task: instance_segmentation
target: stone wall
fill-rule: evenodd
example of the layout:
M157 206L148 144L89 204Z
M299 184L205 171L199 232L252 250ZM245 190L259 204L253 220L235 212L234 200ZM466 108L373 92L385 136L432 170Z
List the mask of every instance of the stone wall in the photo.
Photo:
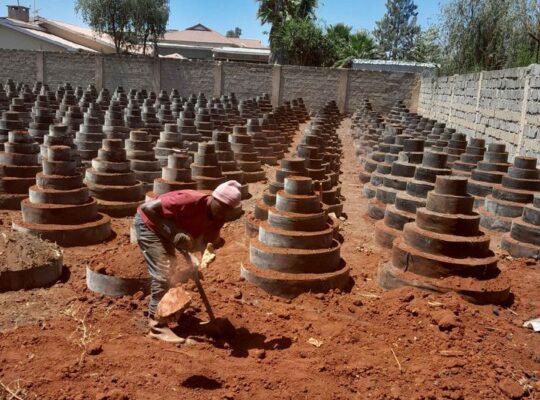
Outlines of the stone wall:
M487 142L498 141L505 142L511 153L529 155L540 157L540 142L538 138L540 130L540 64L527 67L493 71L484 71L479 73L435 78L422 77L418 109L420 114L446 123L471 137L485 138Z
M352 113L364 97L372 99L375 108L383 112L388 110L395 101L402 100L414 110L416 87L419 81L418 74L369 71L291 66L280 66L244 63L178 60L174 59L154 59L150 57L105 55L80 52L48 52L13 50L0 50L0 83L9 78L31 84L36 80L44 81L54 89L61 83L68 81L73 85L85 87L89 84L95 84L97 88L107 87L112 91L121 84L127 91L131 88L143 88L154 91L178 89L183 96L202 91L209 98L233 92L241 99L254 97L264 92L271 94L273 105L302 96L309 109L316 110L329 100L336 100L341 110Z

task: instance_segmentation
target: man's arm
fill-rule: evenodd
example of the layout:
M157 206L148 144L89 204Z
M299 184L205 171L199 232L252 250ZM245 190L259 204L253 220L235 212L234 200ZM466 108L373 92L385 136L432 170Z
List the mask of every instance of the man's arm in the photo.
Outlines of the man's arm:
M164 217L160 200L158 199L142 204L141 209L148 219L153 223L158 234L172 242L179 251L188 251L191 249L193 241L191 237L180 229L170 220Z

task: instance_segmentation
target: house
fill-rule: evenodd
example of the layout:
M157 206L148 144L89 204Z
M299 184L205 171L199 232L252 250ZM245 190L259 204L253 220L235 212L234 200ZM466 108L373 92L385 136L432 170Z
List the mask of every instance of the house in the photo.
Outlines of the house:
M115 54L116 50L112 39L107 35L96 33L87 27L83 27L43 17L30 18L30 9L25 6L8 6L8 17L0 17L0 48L51 51L83 51L107 54ZM213 60L237 61L263 63L268 63L270 52L259 40L239 38L229 38L201 24L198 24L181 31L173 30L167 32L164 38L158 44L158 55L177 58Z

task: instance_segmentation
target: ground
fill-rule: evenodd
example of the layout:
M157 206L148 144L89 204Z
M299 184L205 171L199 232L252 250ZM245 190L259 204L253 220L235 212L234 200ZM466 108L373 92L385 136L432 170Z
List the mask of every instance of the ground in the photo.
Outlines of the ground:
M113 242L91 247L66 249L64 255L66 271L62 281L49 288L0 294L0 399L252 399L496 399L517 398L540 399L540 335L522 327L523 322L540 314L540 267L533 262L512 259L499 250L499 235L493 235L493 247L500 256L500 267L512 282L513 303L505 308L470 304L455 295L437 296L409 288L386 292L377 286L375 278L378 266L389 258L390 252L377 247L373 239L374 223L366 216L367 204L360 194L354 150L349 135L350 120L345 120L339 131L344 145L342 188L348 220L342 224L342 256L351 268L354 285L350 291L337 291L323 295L305 294L293 300L274 298L239 277L240 264L248 260L248 245L242 219L226 226L223 233L225 245L219 249L217 259L205 273L205 285L216 315L229 318L239 332L231 342L211 340L199 329L196 321L207 319L202 304L194 292L195 304L183 318L176 332L189 339L187 344L178 347L157 342L146 337L146 299L139 296L115 299L95 295L86 288L84 269L111 248L121 250L128 238L130 221L126 218L113 221L117 236ZM244 205L249 210L264 188L264 183L250 185L255 197ZM9 227L11 213L3 212L0 217L5 228Z

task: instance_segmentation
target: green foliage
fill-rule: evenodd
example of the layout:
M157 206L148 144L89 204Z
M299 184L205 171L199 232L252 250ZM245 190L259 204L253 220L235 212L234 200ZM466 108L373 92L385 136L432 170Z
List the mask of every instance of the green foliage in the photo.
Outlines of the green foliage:
M169 0L76 0L75 10L80 13L86 23L96 32L109 35L113 40L117 53L128 52L134 47L142 46L145 55L148 42L155 44L165 33L169 15Z
M275 54L276 60L280 60L280 64L288 64L312 66L320 66L326 64L326 58L329 48L329 42L323 32L322 28L310 19L290 18L283 22L275 33L272 44L272 50Z
M236 26L234 30L228 30L226 33L226 37L231 38L240 38L242 33L242 29Z
M386 59L393 60L406 60L410 59L414 48L421 30L417 23L417 7L413 0L386 0L386 13L381 20L377 21L373 34L376 40L381 53Z
M317 0L255 0L260 4L257 13L257 17L262 24L270 24L269 40L272 53L272 62L276 62L282 64L286 62L284 58L287 53L301 52L301 49L291 49L283 48L284 43L296 43L292 36L301 36L308 29L317 28L314 24L310 24L315 18L315 12L318 2Z
M328 63L336 67L347 67L351 65L352 60L357 58L370 59L377 57L377 47L373 38L365 31L359 31L352 34L352 27L341 23L329 26L326 31L327 37L330 43L329 46Z
M417 39L413 50L408 58L413 61L422 62L429 62L439 64L442 59L442 48L440 44L440 35L438 27L433 26L421 32Z
M497 69L528 65L536 60L537 48L537 43L530 35L534 35L540 39L540 3L536 0L453 0L443 8L442 23L446 56L443 65L443 73L462 73L483 70Z

